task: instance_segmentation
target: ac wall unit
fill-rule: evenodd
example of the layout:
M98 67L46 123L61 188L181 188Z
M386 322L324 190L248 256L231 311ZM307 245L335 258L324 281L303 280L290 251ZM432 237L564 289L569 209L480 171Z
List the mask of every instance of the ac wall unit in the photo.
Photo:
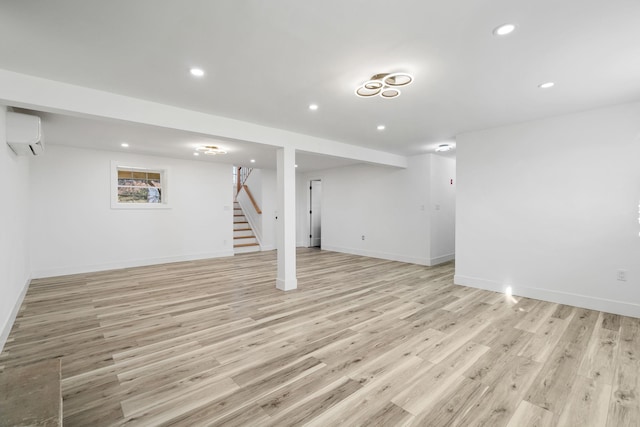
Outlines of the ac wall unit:
M25 155L29 154L36 155L42 154L44 150L44 144L42 140L41 129L41 122L40 117L31 115L7 111L6 116L6 141L15 153L19 155Z

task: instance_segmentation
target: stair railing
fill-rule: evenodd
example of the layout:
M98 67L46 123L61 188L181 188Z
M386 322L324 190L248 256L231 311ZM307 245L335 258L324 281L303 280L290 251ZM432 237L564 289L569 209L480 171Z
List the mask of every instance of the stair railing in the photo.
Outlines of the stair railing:
M236 182L237 186L237 193L239 193L249 176L253 168L242 167L238 167L237 172L237 178Z
M236 199L243 187L252 204L255 210L258 214L262 214L262 212L253 196L248 187L245 183L253 169L254 168L243 167L239 166L237 169L236 192Z

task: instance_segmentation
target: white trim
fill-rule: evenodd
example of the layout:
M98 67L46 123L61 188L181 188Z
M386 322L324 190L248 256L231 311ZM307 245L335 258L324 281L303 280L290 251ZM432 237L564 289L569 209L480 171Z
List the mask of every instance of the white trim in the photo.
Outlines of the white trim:
M28 277L18 298L14 306L6 323L0 332L0 351L1 353L10 334L12 328L23 301L25 297L31 282L31 277Z
M584 308L633 317L640 318L640 305L623 301L612 300L571 293L562 292L554 290L522 286L510 283L501 283L494 281L455 274L454 279L455 284L504 293L507 287L511 287L513 295Z
M169 182L170 168L166 166L161 166L156 164L152 164L136 162L132 165L126 164L131 162L112 160L110 170L110 180L111 184L110 189L111 193L110 198L111 209L171 209L170 200ZM160 173L161 177L162 191L161 203L118 203L118 168L131 170L136 169L143 171Z
M433 266L447 262L455 259L455 253L450 253L452 254L449 254L433 258L430 259L430 266Z
M276 249L275 245L270 245L262 246L261 244L260 250L263 251L269 251L274 250Z
M356 255L402 262L416 264L425 266L429 266L426 259L408 256L397 254L373 251L364 250L352 248L348 248L324 245L320 248L324 250L345 253Z
M186 255L164 257L143 259L122 261L102 264L83 266L58 268L56 269L40 270L33 272L33 277L38 278L62 276L66 275L88 273L125 268L138 267L176 262L193 261L214 258L235 256L233 250L225 250L216 252Z

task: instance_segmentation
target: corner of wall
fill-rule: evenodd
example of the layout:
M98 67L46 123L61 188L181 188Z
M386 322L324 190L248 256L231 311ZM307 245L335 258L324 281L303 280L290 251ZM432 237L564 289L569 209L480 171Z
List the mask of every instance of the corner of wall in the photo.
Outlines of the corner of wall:
M19 295L10 314L5 323L0 330L0 354L3 350L6 342L9 336L25 297L31 282L31 277L29 276L26 281L24 285L22 290Z

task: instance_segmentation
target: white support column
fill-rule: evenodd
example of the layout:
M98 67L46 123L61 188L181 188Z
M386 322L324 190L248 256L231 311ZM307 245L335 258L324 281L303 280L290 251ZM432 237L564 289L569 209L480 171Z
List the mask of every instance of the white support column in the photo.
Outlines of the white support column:
M295 149L291 147L278 148L277 155L277 181L278 203L277 228L277 274L276 287L284 291L297 289L296 264L296 205L295 196L296 192L295 179Z

